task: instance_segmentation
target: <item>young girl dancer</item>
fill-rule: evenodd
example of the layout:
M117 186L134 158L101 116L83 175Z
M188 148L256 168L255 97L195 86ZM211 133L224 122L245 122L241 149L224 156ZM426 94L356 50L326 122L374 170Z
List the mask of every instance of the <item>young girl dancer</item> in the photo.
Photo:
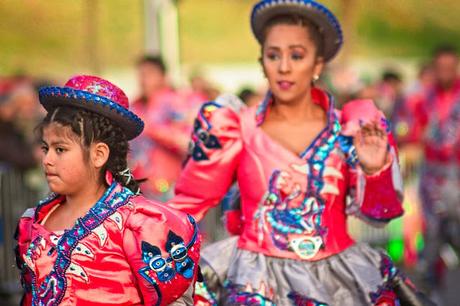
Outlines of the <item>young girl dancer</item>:
M261 63L270 88L265 100L256 108L244 108L234 97L222 96L215 101L204 104L195 122L190 158L177 184L177 195L169 204L201 219L208 209L217 204L236 178L241 196L241 219L232 211L230 221L241 224L229 224L231 229L239 234L237 246L230 254L232 239L219 243L204 251L205 275L210 290L223 284L219 300L225 305L397 305L402 299L397 288L407 288L405 280L386 255L363 244L356 244L347 232L347 218L349 213L378 225L402 215L401 199L402 189L396 150L386 120L370 100L349 102L341 111L335 109L333 96L311 85L318 79L325 64L336 55L342 44L342 33L339 23L332 13L320 3L308 0L263 0L255 5L251 18L252 30L261 47ZM211 304L216 302L201 285L197 300Z
M20 220L17 235L17 260L25 293L22 305L166 305L172 303L176 305L191 304L199 254L199 238L194 220L186 215L146 199L138 193L139 187L127 167L128 141L139 135L143 129L143 122L128 109L128 99L121 89L106 80L91 76L78 76L69 80L64 87L48 87L40 90L40 101L48 113L38 129L42 137L43 159L42 164L52 194L35 208L27 210Z

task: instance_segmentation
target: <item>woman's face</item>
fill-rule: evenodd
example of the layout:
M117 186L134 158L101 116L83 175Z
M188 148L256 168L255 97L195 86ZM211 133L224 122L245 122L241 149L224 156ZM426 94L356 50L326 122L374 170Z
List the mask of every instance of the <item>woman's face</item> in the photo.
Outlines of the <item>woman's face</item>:
M308 29L299 25L278 24L273 26L268 29L265 41L263 47L262 61L264 72L268 80L271 91L277 100L281 102L287 103L301 99L311 91L311 84L314 76L319 76L323 67L323 59L316 55L317 50L316 46L310 36Z

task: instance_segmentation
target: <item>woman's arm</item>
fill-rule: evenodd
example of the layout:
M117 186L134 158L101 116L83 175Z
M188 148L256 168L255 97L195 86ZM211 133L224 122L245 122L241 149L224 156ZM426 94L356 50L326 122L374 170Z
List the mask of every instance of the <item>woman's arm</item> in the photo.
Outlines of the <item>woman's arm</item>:
M188 160L176 185L176 196L168 202L170 206L190 214L198 220L202 219L207 210L219 203L234 181L241 151L243 146L241 136L239 117L239 111L243 104L236 97L229 95L219 96L215 101L205 103L200 110L195 122Z

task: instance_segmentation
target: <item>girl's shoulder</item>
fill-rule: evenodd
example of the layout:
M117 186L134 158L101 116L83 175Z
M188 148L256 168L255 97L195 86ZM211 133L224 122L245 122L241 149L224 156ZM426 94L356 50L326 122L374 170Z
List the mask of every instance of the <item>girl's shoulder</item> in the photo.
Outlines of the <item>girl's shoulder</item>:
M33 208L29 208L23 213L18 222L18 231L20 232L22 228L28 227L32 226L31 225L35 220L36 209L35 207Z
M61 195L54 193L50 193L47 197L43 199L38 202L37 206L30 208L26 209L18 221L15 235L15 239L17 240L19 245L26 245L39 236L44 235L42 229L46 231L43 226L40 225L53 211L57 206L63 202L65 198ZM41 226L34 226L34 224L38 224Z
M195 225L194 219L186 214L162 203L148 199L142 195L135 195L131 197L129 205L127 206L126 227L129 230L137 231L149 228L153 230L168 232L168 230L172 230L184 236L185 240L191 239L194 233Z

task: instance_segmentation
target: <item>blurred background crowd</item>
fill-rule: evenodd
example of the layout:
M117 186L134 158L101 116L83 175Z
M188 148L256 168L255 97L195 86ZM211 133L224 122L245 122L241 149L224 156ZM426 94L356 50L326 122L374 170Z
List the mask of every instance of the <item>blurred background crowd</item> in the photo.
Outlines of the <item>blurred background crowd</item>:
M60 85L72 75L85 73L99 75L119 85L130 97L133 109L146 123L144 134L131 144L131 167L136 178L146 178L142 188L146 196L165 201L172 196L175 182L187 153L189 136L195 115L203 102L213 99L224 91L236 94L249 106L258 104L263 98L267 88L258 60L260 50L250 33L249 13L254 0L84 0L71 1L5 0L0 3L0 192L0 305L20 291L13 253L15 224L23 211L32 206L48 192L40 167L40 153L33 129L44 114L38 102L38 87L46 85ZM460 305L460 297L454 292L460 282L459 260L460 238L460 157L459 141L451 143L457 156L432 151L447 143L428 142L424 134L434 113L437 122L460 123L460 76L459 72L460 29L460 4L454 1L408 0L400 1L350 0L329 0L324 2L336 12L344 26L346 41L343 54L332 62L317 85L333 93L339 106L352 99L372 99L386 114L400 148L401 164L405 181L405 216L390 223L386 229L374 229L352 219L350 229L357 239L385 248L396 262L431 292L442 305ZM213 241L226 235L221 223L222 208L217 207L201 225L206 241ZM442 213L449 218L432 221L424 211L425 202L450 202ZM430 165L446 160L449 170L447 177L426 176L440 170ZM451 126L444 136L433 131L433 139L447 138L460 131ZM444 179L450 182L442 191L419 187L425 185L434 186ZM236 199L230 194L223 202L224 207ZM435 194L448 193L448 200ZM438 221L447 226L432 225Z

